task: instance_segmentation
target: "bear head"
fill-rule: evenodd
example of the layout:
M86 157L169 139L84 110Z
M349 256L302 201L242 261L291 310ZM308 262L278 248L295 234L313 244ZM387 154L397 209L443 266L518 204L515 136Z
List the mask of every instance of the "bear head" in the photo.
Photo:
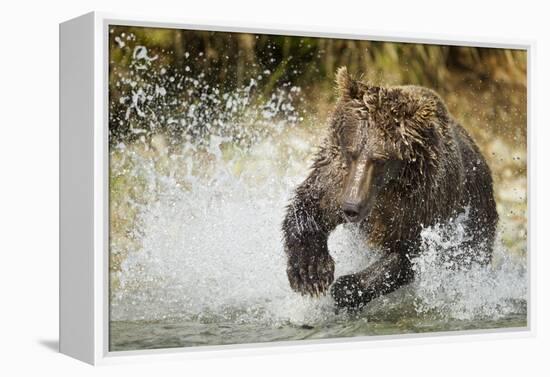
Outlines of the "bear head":
M396 185L411 187L426 184L431 174L427 171L437 165L438 153L443 144L448 121L447 111L443 102L435 92L425 88L413 86L379 87L352 78L344 66L338 70L336 77L338 101L331 117L332 142L335 146L345 175L341 196L341 208L348 221L358 222L366 218L376 203L380 192L389 190Z

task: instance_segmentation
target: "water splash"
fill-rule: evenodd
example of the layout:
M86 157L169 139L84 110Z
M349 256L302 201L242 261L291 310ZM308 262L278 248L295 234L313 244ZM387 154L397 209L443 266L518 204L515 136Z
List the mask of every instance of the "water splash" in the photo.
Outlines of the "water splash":
M152 200L138 206L139 214L136 220L138 248L129 252L115 276L120 285L112 297L112 319L158 319L174 317L200 317L218 315L227 318L238 314L239 320L297 321L302 323L332 312L330 298L318 300L300 297L290 290L286 276L286 262L281 243L280 223L292 189L307 170L296 176L284 178L285 172L278 173L277 160L258 161L255 157L281 153L279 149L289 147L284 143L277 144L273 141L249 150L248 166L239 173L235 173L236 160L225 161L217 141L212 142L208 156L213 159L214 171L204 176L198 175L190 164L195 160L182 156L168 159L175 169L187 170L187 175L179 180L156 171L158 161L146 160L138 154L127 149L117 151L134 162L124 161L136 168L131 174L137 174L136 180L145 180ZM342 274L367 265L370 256L364 253L364 245L354 230L341 227L331 237L331 248L338 265L337 273ZM294 159L286 162L290 167L304 163ZM264 149L276 149L270 152Z
M222 86L209 83L207 79L207 71L194 72L187 66L181 70L164 64L157 54L148 50L146 46L136 44L134 35L130 34L124 39L115 40L119 49L126 52L129 62L125 67L113 66L110 73L111 81L110 89L111 99L109 116L111 145L124 140L137 140L146 141L154 134L160 133L169 136L166 142L180 146L186 142L191 141L194 147L200 147L209 142L211 134L229 138L232 142L240 146L248 146L264 140L273 133L282 132L284 128L300 123L303 119L303 111L298 110L297 103L303 100L300 88L287 83L266 93L259 89L260 84L270 77L265 73L249 78L246 84L236 87L229 91ZM247 127L234 127L245 123ZM191 58L187 52L186 58Z
M447 223L424 229L421 234L422 240L422 255L414 261L414 268L417 277L414 284L415 292L415 308L420 313L435 313L440 316L466 320L477 318L499 318L512 313L526 312L527 286L526 263L518 256L512 255L497 238L493 251L493 264L486 266L473 263L471 268L467 270L460 268L457 263L452 261L457 253L475 253L475 250L467 250L460 246L467 239L465 223L470 213L467 209L466 212Z

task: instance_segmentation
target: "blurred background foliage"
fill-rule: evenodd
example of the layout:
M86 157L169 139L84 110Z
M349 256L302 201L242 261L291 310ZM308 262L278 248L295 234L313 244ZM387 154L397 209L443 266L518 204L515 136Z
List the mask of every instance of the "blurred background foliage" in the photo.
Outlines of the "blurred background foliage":
M324 119L334 98L333 83L335 70L340 66L347 66L349 71L360 77L380 85L416 84L433 88L445 97L464 89L479 93L489 90L497 97L502 86L520 96L525 93L527 60L524 50L484 48L323 38L295 37L273 35L116 26L112 28L110 42L110 67L112 73L127 74L131 66L134 50L120 47L125 43L125 36L132 35L137 44L146 45L150 56L155 56L169 71L203 75L202 81L225 92L241 87L252 79L263 78L255 89L258 97L267 96L276 88L295 86L302 88L304 97L303 110ZM118 101L123 94L117 84L118 76L111 74L110 79L110 92L113 118L120 119L125 106ZM113 121L110 125L114 141L128 136L127 125ZM507 105L506 100L495 98L498 102Z
M112 34L132 34L163 60L168 66L181 70L188 66L195 72L205 72L207 80L230 89L242 84L266 70L273 72L263 86L266 92L276 86L288 83L304 87L314 86L325 91L332 87L334 71L345 64L352 73L365 74L367 79L388 84L411 84L426 85L438 90L450 90L456 83L453 78L460 74L460 80L476 79L525 85L526 73L526 53L522 50L386 42L357 40L280 36L276 35L143 28L135 27L115 27ZM119 68L129 64L132 57L129 51L121 50L113 37L110 46L110 60Z

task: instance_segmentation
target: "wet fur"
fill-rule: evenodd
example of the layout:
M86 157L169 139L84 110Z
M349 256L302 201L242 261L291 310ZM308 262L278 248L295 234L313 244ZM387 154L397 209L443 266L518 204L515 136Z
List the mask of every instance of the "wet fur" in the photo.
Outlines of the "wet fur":
M287 272L291 288L303 294L318 295L330 290L338 306L358 308L379 296L390 292L411 281L413 274L410 261L419 253L421 228L445 222L468 209L469 213L467 227L470 240L462 247L473 251L462 264L468 265L472 262L489 263L498 219L493 193L493 187L490 169L478 148L466 131L449 113L442 99L432 90L415 86L377 87L352 79L342 67L336 76L339 98L331 118L328 133L316 156L309 176L296 189L282 225L285 252L288 258ZM364 231L370 244L383 250L385 255L377 262L359 273L340 277L334 284L334 263L327 246L328 236L335 227L345 221L341 208L343 187L346 175L345 148L367 148L385 159L399 161L400 167L398 178L388 183L377 196L376 203L368 216L359 225Z

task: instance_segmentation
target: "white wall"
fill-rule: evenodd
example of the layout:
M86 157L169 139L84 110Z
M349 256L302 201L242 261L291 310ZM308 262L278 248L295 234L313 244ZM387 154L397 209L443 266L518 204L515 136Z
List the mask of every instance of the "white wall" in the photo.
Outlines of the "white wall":
M488 2L463 0L445 3L441 1L382 1L372 2L314 1L312 6L296 0L247 1L89 0L49 2L44 1L13 0L1 2L0 43L0 125L0 254L0 284L2 295L0 310L0 346L2 353L0 369L2 375L36 374L85 375L89 374L148 376L179 372L188 375L278 375L344 375L355 373L370 376L406 374L428 376L498 375L547 375L550 369L547 358L549 347L548 274L549 259L544 234L547 228L544 215L548 207L548 157L549 127L542 114L547 109L550 62L550 30L547 10L541 1L510 1ZM266 22L272 24L341 26L371 30L444 34L448 35L522 38L537 39L535 82L533 97L536 107L533 120L537 146L533 160L538 168L535 185L536 202L529 198L536 211L532 233L537 235L533 246L537 254L535 264L538 285L536 313L538 334L537 338L444 344L431 343L415 346L395 346L362 350L321 352L189 361L178 363L92 368L50 350L56 346L58 330L58 23L91 10L99 10L144 15L154 15L213 21L220 20Z

